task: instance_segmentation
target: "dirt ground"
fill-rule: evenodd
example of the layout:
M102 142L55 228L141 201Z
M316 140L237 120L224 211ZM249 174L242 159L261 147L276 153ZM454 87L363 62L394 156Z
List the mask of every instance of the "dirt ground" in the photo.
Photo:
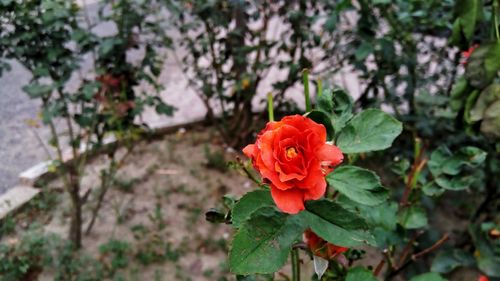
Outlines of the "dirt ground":
M153 142L141 142L135 145L133 152L118 173L116 185L107 195L103 206L92 232L84 238L83 247L89 254L103 260L98 248L113 238L129 242L134 252L161 251L164 245L170 245L170 261L144 266L132 263L127 269L123 269L125 276L129 275L129 268L140 267L140 280L155 280L159 274L163 280L215 280L227 274L226 253L232 228L223 224L211 224L205 220L205 212L213 207L221 207L221 197L228 193L239 196L252 186L248 180L233 170L223 168L223 163L209 163L207 153L211 155L225 155L224 160L235 160L235 154L226 152L216 144L217 140L210 131L199 128L187 133L180 133L165 136L161 139ZM90 165L83 180L83 186L88 187L97 186L101 167L106 166L106 159L98 158ZM67 232L68 222L67 217L60 215L66 213L67 206L62 206L47 226L47 230L63 235ZM52 280L49 273L42 275L41 280ZM219 170L208 167L208 164L221 165ZM52 182L52 188L57 188L60 182Z

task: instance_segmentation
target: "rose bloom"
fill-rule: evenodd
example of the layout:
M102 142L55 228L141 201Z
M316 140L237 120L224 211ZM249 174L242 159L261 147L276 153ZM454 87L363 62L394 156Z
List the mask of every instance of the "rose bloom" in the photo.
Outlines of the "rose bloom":
M278 208L284 212L294 214L304 210L304 200L317 200L325 194L327 184L324 176L333 170L333 167L341 163L343 159L343 155L339 148L331 144L326 143L326 131L325 127L302 115L285 116L280 122L269 122L266 126L258 135L256 142L247 146L243 150L244 154L251 158L254 167L270 185L272 197Z
M329 243L318 236L313 232L309 228L304 234L304 240L309 248L315 256L318 256L328 260L328 259L332 259L340 254L347 252L348 248L337 246L333 244Z
M470 47L467 51L463 51L462 53L463 61L462 59L461 64L466 65L469 58L471 56L475 49L476 49L480 46L478 44L474 44L474 45Z
M489 281L488 277L484 275L480 275L478 281Z

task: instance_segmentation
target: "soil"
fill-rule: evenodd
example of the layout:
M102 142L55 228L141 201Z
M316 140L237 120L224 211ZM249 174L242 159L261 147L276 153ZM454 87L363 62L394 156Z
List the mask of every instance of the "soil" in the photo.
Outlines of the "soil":
M226 262L228 243L232 232L230 226L222 224L211 224L205 220L205 212L213 207L221 208L222 196L229 193L238 197L253 187L250 181L237 172L226 167L224 162L218 163L215 155L222 155L226 161L234 161L236 153L226 151L219 145L214 133L207 129L196 128L189 132L180 131L176 134L168 135L152 142L143 141L136 144L132 153L118 173L116 183L109 191L91 233L83 238L83 248L85 253L99 260L109 260L99 252L99 246L111 240L127 241L131 246L131 256L140 252L150 255L167 248L167 260L144 266L133 258L129 259L128 269L120 269L125 277L131 276L133 269L140 268L140 280L155 280L159 275L164 280L217 280L224 275L231 281ZM35 214L38 221L44 223L46 231L65 236L69 226L68 213L69 206L64 203L64 193L58 192L56 201L61 203L44 214ZM106 157L102 156L95 159L88 165L83 180L83 187L87 189L98 186L100 170L108 165ZM62 190L62 183L59 179L47 184L46 191ZM39 280L53 280L53 272L43 271ZM94 194L97 188L92 188L88 206L95 204ZM84 212L86 222L89 222L90 210ZM208 158L214 158L213 163L209 163ZM212 157L207 157L207 151L211 152ZM26 222L20 224L28 227ZM211 169L210 164L217 167Z

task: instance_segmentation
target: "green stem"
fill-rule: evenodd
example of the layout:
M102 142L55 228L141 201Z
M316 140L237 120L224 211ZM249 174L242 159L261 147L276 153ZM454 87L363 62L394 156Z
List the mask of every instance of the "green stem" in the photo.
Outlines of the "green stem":
M317 86L318 84L317 89L318 87L317 92L317 96L320 97L321 97L323 90L322 80L320 79L317 80Z
M292 261L292 281L300 281L300 268L299 253L299 249L297 248L293 249L292 249L291 255Z
M312 110L310 98L309 89L309 71L308 69L304 69L303 72L303 78L304 88L305 100L306 112L310 112Z
M272 93L268 93L268 115L269 121L273 122L274 120L273 102L273 97Z
M493 15L494 22L495 28L495 32L497 41L500 41L500 36L498 18L498 14L499 0L494 0L493 3L492 11Z

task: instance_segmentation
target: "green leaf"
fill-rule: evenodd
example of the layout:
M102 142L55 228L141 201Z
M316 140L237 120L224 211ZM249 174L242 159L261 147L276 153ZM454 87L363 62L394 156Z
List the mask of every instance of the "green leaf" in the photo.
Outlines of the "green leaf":
M452 157L447 159L443 164L442 169L443 173L450 175L458 175L463 169L466 166L474 168L481 164L485 161L487 153L476 147L468 146L460 149Z
M473 224L469 226L469 232L471 235L473 242L475 246L475 256L479 269L489 276L494 277L500 277L500 257L498 253L500 253L500 243L498 243L498 239L494 240L489 237L488 233L492 228L496 227L498 228L494 222L490 223L487 222L480 225Z
M439 252L439 253L434 259L431 267L431 271L441 273L448 273L452 271L458 267L465 266L472 266L474 263L474 259L472 255L468 253L461 249L450 249L452 250L447 250Z
M440 176L435 179L435 182L441 187L446 189L451 190L457 191L466 189L470 187L476 180L476 174L470 174L472 175L456 176L452 177L444 175Z
M465 103L464 114L464 121L468 124L472 124L473 122L471 118L470 113L473 107L476 102L479 95L479 91L477 90L475 90L471 92L466 99Z
M464 75L467 79L469 84L479 90L485 88L490 85L493 80L496 76L500 66L498 62L493 60L500 56L500 54L496 54L499 50L496 44L484 44L474 50L468 59L465 67L465 71Z
M39 82L35 82L22 87L23 91L27 93L29 97L33 99L35 98L39 98L49 96L52 91L54 87L53 85L41 84L37 83Z
M455 5L455 13L459 20L461 30L465 38L469 43L471 40L475 30L477 20L478 20L481 14L482 6L482 1L478 0L458 0Z
M371 206L380 204L389 198L389 193L387 189L381 185L379 177L372 171L354 166L345 165L335 169L335 170L326 177L327 181L332 187L352 200L358 203Z
M335 201L335 202L340 204L343 207L352 212L359 212L359 215L372 227L380 227L387 230L391 231L395 229L397 222L397 218L398 204L395 202L387 201L379 205L375 206L371 206L361 205L351 200L344 195L339 195Z
M160 114L163 114L168 116L172 116L175 110L176 110L175 107L169 105L162 102L158 104L157 104L155 108L156 112Z
M350 95L341 89L336 89L332 91L328 89L325 89L322 95L318 98L317 103L317 109L326 113L330 117L333 128L335 133L339 132L352 117L353 100Z
M345 280L348 281L377 281L378 279L373 275L372 271L365 268L361 266L356 266L358 267L354 267L350 268L348 272Z
M356 50L354 54L357 61L362 61L372 53L373 53L373 44L370 42L368 42L364 41Z
M486 152L476 147L469 146L460 148L456 153L452 154L446 146L441 146L433 152L428 163L431 173L436 177L442 174L445 174L455 176L463 172L466 167L474 168L480 165L485 161L487 154Z
M425 195L430 196L438 196L442 195L445 191L445 189L444 189L438 185L435 181L431 181L422 186L422 190Z
M441 276L440 274L432 272L430 272L428 273L422 274L414 277L409 280L412 281L448 281L442 277Z
M487 75L490 76L495 76L500 69L500 42L491 45L489 48L484 61L484 66L486 70Z
M468 97L467 96L471 90L468 84L467 79L466 80L464 76L460 76L457 80L453 86L453 87L450 94L450 107L454 112L458 112L464 105L465 97Z
M482 91L474 106L470 112L470 121L475 122L482 120L489 106L495 102L496 100L500 100L500 84L493 84L488 87Z
M364 243L374 245L375 243L373 236L368 231L368 226L364 219L358 215L347 210L338 204L329 200L323 199L324 200L306 201L306 210L298 214L302 217L309 227L319 236L327 241L336 245L347 247L353 247L361 245Z
M327 132L327 140L332 140L334 136L334 131L330 117L325 113L321 111L315 110L313 110L306 114L306 116L317 123L324 125Z
M301 216L292 216L281 213L272 207L264 207L255 212L251 215L250 219L245 222L235 235L229 255L229 263L231 271L236 274L271 273L278 271L283 266L287 259L290 250L294 242L300 237L307 227L301 219Z
M398 220L399 222L404 228L409 229L414 229L421 228L427 226L428 222L426 213L424 209L420 207L415 206L411 206L406 208L405 208L399 213Z
M378 109L368 109L358 114L347 123L338 136L336 144L344 153L357 153L382 150L390 147L395 138L402 132L402 124L398 120Z
M250 217L252 213L261 208L265 206L274 206L273 200L268 190L257 190L245 194L235 205L232 211L232 222L234 227L238 228Z

